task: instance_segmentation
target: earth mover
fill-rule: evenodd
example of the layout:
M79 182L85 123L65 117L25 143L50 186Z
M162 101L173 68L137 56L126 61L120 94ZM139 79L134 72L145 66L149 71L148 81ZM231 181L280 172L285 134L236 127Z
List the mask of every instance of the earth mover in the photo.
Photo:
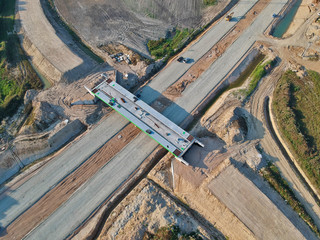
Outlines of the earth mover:
M232 13L228 14L225 18L226 21L231 21L232 17L234 13L233 11Z

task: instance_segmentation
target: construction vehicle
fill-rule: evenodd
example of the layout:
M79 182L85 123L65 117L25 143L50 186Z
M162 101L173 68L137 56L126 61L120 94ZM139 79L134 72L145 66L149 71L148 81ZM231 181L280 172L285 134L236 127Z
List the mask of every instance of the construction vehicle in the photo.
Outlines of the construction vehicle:
M234 13L233 11L232 13L228 14L225 18L226 21L231 21L232 19L232 17Z

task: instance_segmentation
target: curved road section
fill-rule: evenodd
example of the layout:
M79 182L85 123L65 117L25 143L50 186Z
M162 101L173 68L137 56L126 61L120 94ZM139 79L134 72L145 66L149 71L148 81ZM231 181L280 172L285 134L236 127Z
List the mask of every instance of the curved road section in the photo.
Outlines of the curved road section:
M32 61L43 74L51 80L55 81L59 81L63 78L67 78L67 80L75 80L92 69L96 64L79 49L73 46L73 40L66 34L64 29L55 30L46 17L41 6L40 0L17 0L17 8L19 25L22 35L23 46L26 52L32 57Z

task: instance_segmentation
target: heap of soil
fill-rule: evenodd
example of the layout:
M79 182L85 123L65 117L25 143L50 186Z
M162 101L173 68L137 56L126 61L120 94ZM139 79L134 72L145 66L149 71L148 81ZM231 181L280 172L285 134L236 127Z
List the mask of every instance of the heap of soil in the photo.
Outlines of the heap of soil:
M151 234L155 234L159 228L174 225L178 226L181 230L182 233L199 232L199 235L204 239L210 239L213 237L216 239L221 239L221 235L218 234L211 236L197 220L182 206L176 202L170 197L160 188L151 181L145 179L119 204L108 219L98 239L100 240L115 239L141 239L146 235Z
M245 140L248 132L248 128L244 117L241 116L237 110L237 105L233 106L225 109L223 106L214 114L205 120L203 124L209 131L215 134L219 137L226 142L227 145L231 145L237 142L241 142ZM226 103L229 104L231 103Z

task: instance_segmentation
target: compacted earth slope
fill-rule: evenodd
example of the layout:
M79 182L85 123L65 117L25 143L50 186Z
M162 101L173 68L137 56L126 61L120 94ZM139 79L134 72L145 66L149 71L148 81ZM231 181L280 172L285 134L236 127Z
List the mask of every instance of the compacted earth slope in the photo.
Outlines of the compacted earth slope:
M67 1L61 0L55 0L55 5L62 17L77 31L79 35L91 45L95 46L112 42L117 42L125 45L146 55L149 55L146 46L146 41L150 39L156 39L166 36L167 31L176 27L194 29L206 23L227 4L229 0L222 1L213 6L205 6L202 0L177 0L173 1L169 0L158 1L154 0L116 0L96 0L92 1L82 0L71 0Z

